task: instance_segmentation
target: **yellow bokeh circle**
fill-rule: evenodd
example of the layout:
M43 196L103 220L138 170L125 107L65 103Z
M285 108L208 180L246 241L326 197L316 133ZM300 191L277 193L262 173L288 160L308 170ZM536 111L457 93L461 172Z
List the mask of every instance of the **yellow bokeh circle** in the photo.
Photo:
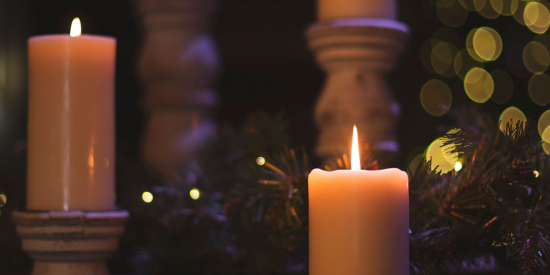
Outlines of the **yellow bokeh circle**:
M473 48L476 54L482 59L486 61L492 61L497 59L500 55L502 51L502 40L500 36L494 29L487 27L481 27L476 30L472 38L472 42Z
M493 93L494 89L494 83L492 77L485 69L475 67L469 71L464 79L464 87L465 91L469 98L475 102L479 103L483 103L490 99Z
M426 112L434 116L440 116L446 113L442 110L447 110L451 107L452 103L452 95L451 91L447 85L442 81L433 79L424 84L420 94L420 99L422 106Z
M543 74L537 74L533 75L529 81L528 88L528 92L530 97L534 103L540 106L544 106L550 103L550 76Z
M426 161L432 160L431 167L432 170L437 167L441 172L446 173L454 169L454 165L458 159L455 154L454 156L448 152L448 146L442 147L444 139L440 138L432 142L428 148L426 152Z
M479 28L473 28L468 34L466 40L466 48L470 56L475 60L479 62L484 62L487 60L485 60L478 55L475 50L474 47L473 39L475 34L478 29Z
M539 135L541 135L542 136L544 132L550 125L550 110L549 110L545 112L544 112L539 119L538 124L538 129Z
M439 42L433 47L430 59L432 67L435 71L437 73L441 75L449 77L454 77L455 73L453 66L453 62L455 58L456 53L458 52L457 48L453 45L449 43L445 42Z
M536 74L544 72L550 64L550 55L546 47L542 44L536 41L532 41L526 45L523 51L523 61L526 68L531 72Z
M543 141L542 145L543 149L546 153L546 154L550 155L550 143L546 142Z
M490 0L492 6L495 11L502 15L506 16L510 16L514 14L518 8L519 0Z
M501 131L505 131L507 124L508 124L515 126L519 120L523 122L523 127L525 127L525 124L527 120L524 114L521 110L517 108L512 106L503 111L501 115L500 114L499 122L500 120L499 128Z
M550 25L550 13L547 7L542 4L538 2L529 2L526 6L524 10L523 18L526 26L532 31L536 33L545 33Z

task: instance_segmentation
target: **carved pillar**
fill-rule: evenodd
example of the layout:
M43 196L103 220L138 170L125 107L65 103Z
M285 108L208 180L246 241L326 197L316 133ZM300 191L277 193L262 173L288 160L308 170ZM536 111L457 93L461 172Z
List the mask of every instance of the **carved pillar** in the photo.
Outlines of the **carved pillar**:
M353 125L357 125L361 142L368 142L378 151L389 151L397 152L399 147L394 134L395 125L399 116L399 104L395 102L385 76L396 66L398 56L405 48L405 43L408 36L408 25L394 20L382 19L355 18L329 21L318 23L310 27L306 33L310 48L314 53L318 63L328 75L325 85L316 105L314 114L316 123L320 130L320 134L315 153L323 157L330 156L336 151L349 152Z
M139 0L139 9L144 29L144 39L139 68L146 88L145 105L148 117L143 147L143 154L147 163L167 177L173 177L178 165L193 157L199 148L213 136L215 125L209 114L217 102L217 96L212 87L218 71L219 63L218 52L214 41L209 32L209 22L217 0Z

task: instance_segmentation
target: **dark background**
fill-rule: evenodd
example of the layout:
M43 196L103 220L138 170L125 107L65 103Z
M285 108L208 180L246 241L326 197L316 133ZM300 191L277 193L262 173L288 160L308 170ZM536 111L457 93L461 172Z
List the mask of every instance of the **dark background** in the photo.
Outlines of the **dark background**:
M216 86L222 101L216 113L218 121L239 126L253 111L264 110L273 114L283 111L288 118L290 134L295 145L305 145L311 153L316 141L317 131L312 118L313 107L324 82L324 73L319 69L306 45L304 30L316 20L316 0L224 0L213 18L212 32L217 42L222 61L222 69ZM143 89L137 73L137 64L141 40L141 29L134 1L122 0L71 1L67 0L34 1L30 0L0 0L0 167L14 163L14 154L23 147L26 136L27 91L26 84L26 41L30 36L57 33L68 33L73 17L80 17L84 33L113 36L117 39L116 96L117 153L123 150L138 159L145 117L142 107ZM424 82L434 78L445 80L453 91L453 107L473 104L465 95L460 79L437 76L424 68L420 59L420 47L440 28L445 27L435 14L435 6L428 0L400 0L399 19L412 27L408 49L401 58L397 69L389 77L389 83L402 107L402 117L397 128L397 135L402 149L400 158L402 166L415 155L422 152L440 133L437 126L450 123L450 118L434 117L425 112L420 103L419 94ZM500 32L504 42L503 56L512 45L524 45L536 36L509 16L490 20L471 12L464 27L452 29L463 39L473 27L488 26ZM513 98L502 106L490 101L482 105L484 109L498 113L512 105L519 107L534 124L546 108L534 104L527 94L527 78L514 77L515 87ZM505 58L486 64L487 71L501 67L506 70ZM456 47L460 49L464 47L464 40Z
M281 0L277 1L257 0L227 0L222 2L213 20L212 33L217 41L222 61L222 70L216 86L222 101L217 113L218 121L240 125L253 111L264 110L274 114L282 111L287 115L293 143L312 149L316 143L317 130L312 119L312 110L323 84L324 74L318 67L306 45L304 30L316 20L316 2L312 0ZM5 62L0 61L5 77L0 85L0 161L10 161L11 151L15 142L26 139L26 41L29 36L56 33L68 33L73 17L80 17L85 33L113 36L117 38L116 99L117 145L138 148L143 130L144 115L141 105L143 93L136 67L140 49L141 29L134 1L72 1L66 0L38 1L24 0L14 1L0 0L0 51ZM447 123L449 119L429 115L422 108L418 97L423 84L430 79L437 78L447 81L453 92L453 107L473 103L465 96L460 79L437 76L424 68L420 60L420 47L439 29L445 27L437 17L434 5L428 0L400 1L399 19L412 27L408 50L403 55L397 69L389 77L389 82L402 108L402 117L396 129L402 150L401 159L404 163L423 149L438 136L437 125ZM524 45L536 35L514 21L512 17L501 16L493 20L486 19L471 11L465 26L452 29L463 40L473 27L487 26L492 27L501 33L504 45L502 57L513 44ZM532 103L527 94L527 79L513 77L516 85L513 98L506 104L498 105L489 101L483 108L499 112L512 103L523 110L527 116L535 122L545 109ZM506 70L505 57L485 65L487 70L501 67ZM464 47L464 40L461 45L456 45L459 49Z

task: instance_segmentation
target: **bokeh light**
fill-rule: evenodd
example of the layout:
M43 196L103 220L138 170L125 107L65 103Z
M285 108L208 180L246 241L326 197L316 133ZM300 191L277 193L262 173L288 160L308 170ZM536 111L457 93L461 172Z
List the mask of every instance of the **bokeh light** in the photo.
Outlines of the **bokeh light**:
M533 170L533 174L537 179L539 177L540 173L539 172L535 170L534 172Z
M550 155L550 143L546 142L543 141L542 144L543 149L546 153L546 154Z
M487 101L492 96L494 89L494 83L492 78L490 74L485 70L481 68L476 67L469 71L464 79L464 86L466 93L471 100L478 103L483 103Z
M523 47L519 45L512 45L508 50L506 54L506 64L508 69L514 76L522 78L529 76L530 74L529 70L525 67L523 59Z
M475 34L478 29L479 28L473 28L468 34L466 40L466 48L470 56L475 60L481 62L485 62L485 60L478 55L475 50L474 47L473 39Z
M550 142L550 127L547 127L543 132L542 136L541 136L544 142Z
M531 72L536 74L544 72L548 67L550 63L550 55L546 47L542 44L536 41L532 41L526 45L523 51L523 61L526 68Z
M189 195L190 193L190 197L194 200L196 200L200 198L200 192L197 188L193 188L192 190L191 188Z
M0 207L4 206L7 202L7 198L6 195L2 194L0 194Z
M454 165L458 160L456 157L446 151L449 148L443 147L443 138L439 138L434 141L428 148L426 152L426 159L432 161L431 166L431 170L435 169L435 167L439 166L437 170L439 170L443 173L446 173L454 169ZM452 161L447 160L451 159Z
M500 69L496 69L490 72L494 82L494 92L490 99L497 103L502 104L506 103L512 96L514 91L514 82L512 78L508 73Z
M266 161L265 162L265 158L261 157L259 157L256 159L256 163L259 165L264 165Z
M439 0L437 6L437 14L439 18L442 22L448 26L453 27L459 27L463 26L467 19L468 15L468 11L463 7L455 0Z
M152 193L148 192L143 192L142 197L143 201L147 203L149 203L153 201L153 197Z
M519 1L518 0L518 5L516 11L513 15L514 18L519 24L524 25L525 25L524 16L524 11L526 6L528 2L523 0Z
M455 161L454 168L455 172L459 172L462 168L463 167L461 162L457 161L456 163Z
M455 76L455 72L453 67L453 63L455 56L458 51L456 47L450 43L444 42L439 42L432 48L431 60L431 64L436 73L444 76L451 77Z
M479 14L486 18L490 19L494 19L498 17L500 13L496 11L491 4L490 0L474 0L474 5Z
M530 97L534 103L540 106L544 106L550 103L550 77L545 74L536 74L538 75L533 75L529 81L528 88L528 92Z
M506 125L511 123L515 126L518 121L522 121L523 122L523 126L525 129L525 124L527 120L523 112L519 109L515 107L511 106L504 110L500 116L499 120L500 122L499 128L501 131L505 131L506 127Z
M445 113L440 109L450 109L452 102L452 95L451 91L447 85L442 81L433 79L425 83L422 89L420 94L420 98L421 104L425 111L434 116L440 116Z
M486 61L491 61L495 60L500 56L502 49L502 41L500 36L494 29L486 27L481 27L476 30L472 38L472 42L473 48L476 54L481 58Z
M476 11L476 8L474 4L474 0L458 0L459 4L464 8L469 11Z
M456 54L454 62L454 67L456 75L461 79L464 80L464 79L466 75L472 68L476 67L483 68L485 64L472 58L469 53L467 49L462 49Z
M420 55L421 61L423 65L426 69L432 73L437 73L434 69L431 62L432 50L435 45L442 41L435 39L430 39L423 43L420 50Z
M536 33L543 33L547 31L550 24L550 13L547 7L542 4L538 2L533 2L528 3L525 8L523 16L525 24L530 30Z
M519 0L490 0L491 4L493 7L493 9L502 15L506 16L510 16L514 14L517 11L518 5Z
M544 131L550 126L550 110L548 110L541 115L538 122L538 129L539 135L541 135L542 136Z

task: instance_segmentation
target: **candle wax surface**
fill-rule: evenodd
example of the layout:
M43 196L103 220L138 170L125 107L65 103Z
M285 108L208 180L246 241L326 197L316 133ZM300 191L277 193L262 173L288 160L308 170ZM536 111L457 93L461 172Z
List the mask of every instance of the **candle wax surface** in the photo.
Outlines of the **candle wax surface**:
M116 39L108 37L88 35L73 37L67 35L44 35L30 38L28 42L29 64L29 95L27 209L32 210L111 210L115 208L114 172L114 76Z
M338 170L330 172L315 168L309 175L309 223L310 245L310 275L331 275L335 274L358 275L372 274L377 275L409 275L409 222L408 177L406 173L398 169L393 168L382 170Z

